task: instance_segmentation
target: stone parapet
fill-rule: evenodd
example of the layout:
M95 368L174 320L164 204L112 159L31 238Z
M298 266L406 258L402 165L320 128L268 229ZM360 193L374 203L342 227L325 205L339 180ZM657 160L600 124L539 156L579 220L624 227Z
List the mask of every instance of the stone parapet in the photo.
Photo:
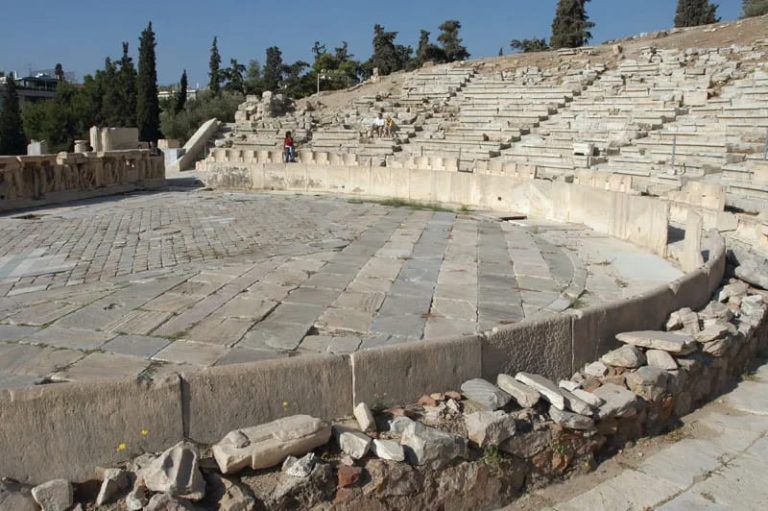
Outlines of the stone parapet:
M153 188L165 185L165 168L162 156L154 156L147 150L127 150L96 153L60 153L56 155L32 156L12 156L0 157L0 211L48 204L106 195L138 189Z

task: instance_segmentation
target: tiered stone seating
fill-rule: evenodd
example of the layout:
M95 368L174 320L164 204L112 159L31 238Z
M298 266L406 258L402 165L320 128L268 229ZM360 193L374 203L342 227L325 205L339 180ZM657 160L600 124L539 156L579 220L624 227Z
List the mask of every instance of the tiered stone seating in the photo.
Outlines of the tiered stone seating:
M577 170L606 164L609 157L634 141L632 148L618 158L611 158L611 163L621 167L602 168L606 171L642 172L643 164L638 163L634 151L644 156L672 144L662 135L659 141L646 138L685 113L685 104L705 102L712 79L711 74L701 74L697 67L690 67L699 60L697 55L686 56L681 52L674 50L648 51L638 60L626 60L616 69L605 72L592 86L587 88L556 116L532 130L532 134L502 153L505 160L539 167L540 175L567 177ZM681 147L681 157L685 157L686 149Z

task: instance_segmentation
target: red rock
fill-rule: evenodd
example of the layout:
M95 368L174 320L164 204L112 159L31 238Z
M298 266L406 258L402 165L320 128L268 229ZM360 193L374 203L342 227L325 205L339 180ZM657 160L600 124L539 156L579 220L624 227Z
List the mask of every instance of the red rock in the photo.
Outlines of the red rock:
M425 406L436 407L439 403L429 395L424 395L418 400L417 404L421 406Z
M430 397L436 401L440 402L444 400L445 399L445 395L441 393L432 393L434 394L430 394Z
M360 490L356 489L344 488L338 488L336 494L334 501L335 504L341 504L352 501L357 495Z
M462 398L462 394L459 392L453 391L449 391L445 393L445 396L450 399L455 399L453 400L460 401Z
M353 485L357 483L361 477L362 471L362 467L352 467L343 465L338 468L338 486L341 488L345 488Z
M405 409L401 408L393 408L386 411L391 414L394 417L403 417L407 416L406 411Z

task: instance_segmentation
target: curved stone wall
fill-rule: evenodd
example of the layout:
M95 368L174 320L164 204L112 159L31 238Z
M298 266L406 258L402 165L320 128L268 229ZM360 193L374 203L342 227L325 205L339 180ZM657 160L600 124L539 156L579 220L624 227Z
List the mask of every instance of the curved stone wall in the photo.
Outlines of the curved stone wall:
M697 307L705 304L723 277L726 247L714 232L707 263L675 282L621 302L499 328L484 334L461 338L407 344L339 356L321 355L222 367L189 374L173 375L151 382L119 381L99 385L59 384L0 392L0 475L35 484L58 477L80 482L93 476L94 467L112 465L148 450L159 450L185 438L204 443L216 442L229 431L300 413L328 419L349 415L355 404L387 405L411 402L423 394L458 387L468 379L482 377L493 380L499 372L529 371L553 378L567 377L614 346L614 335L621 331L659 328L670 313L684 306ZM296 165L272 165L240 169L213 177L210 185L241 189L270 189L391 196L413 200L447 202L491 209L522 211L586 225L664 254L669 208L663 201L559 183L527 182L504 177L433 171L407 171L373 167L309 169ZM21 446L40 446L32 451Z

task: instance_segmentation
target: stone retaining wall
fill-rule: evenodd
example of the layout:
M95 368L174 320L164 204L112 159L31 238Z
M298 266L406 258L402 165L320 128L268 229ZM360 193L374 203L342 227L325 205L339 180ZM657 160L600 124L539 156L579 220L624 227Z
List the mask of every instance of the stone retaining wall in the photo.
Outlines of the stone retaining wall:
M0 393L0 475L35 484L58 477L79 482L91 478L95 467L111 465L147 450L158 450L184 438L204 443L215 442L229 431L300 413L330 419L348 415L354 405L361 402L384 406L415 401L421 395L458 387L469 378L484 377L493 381L499 372L531 371L554 379L563 378L614 347L614 335L622 331L659 328L670 313L685 306L698 307L706 303L723 277L726 247L715 234L706 265L665 286L627 300L540 320L526 321L478 336L410 344L355 353L349 356L312 356L216 368L145 383L126 381L98 385L54 384ZM227 173L233 185L250 188L256 178L287 189L329 187L342 183L340 193L374 191L377 178L389 178L387 190L400 189L405 197L421 200L446 200L436 183L450 174L463 182L468 192L462 195L478 201L445 201L494 206L496 195L508 209L517 196L528 194L528 202L520 201L529 210L550 210L553 217L573 221L586 220L622 237L661 249L659 229L668 210L661 201L604 192L601 216L616 207L616 218L628 222L603 222L591 217L590 209L575 207L588 197L579 187L552 183L547 191L558 199L544 198L544 190L530 183L512 189L462 173L409 173L409 182L401 183L390 169L369 168L370 173L351 175L338 169L328 169L338 177L319 182L314 174L310 180L298 165L255 172ZM555 211L554 204L572 204L574 211ZM461 193L458 182L444 189Z
M156 188L165 184L165 170L162 156L154 156L147 150L127 150L93 153L60 153L56 155L30 156L0 156L0 211L36 206L107 195L139 189Z
M513 211L565 222L581 223L597 231L643 246L662 256L666 255L669 204L661 200L565 183L489 174L476 174L434 170L402 169L386 167L346 166L338 165L316 166L273 164L240 164L224 163L220 173L216 164L209 164L208 186L222 189L275 190L330 193L403 199L403 200L466 205L471 207L508 212Z

